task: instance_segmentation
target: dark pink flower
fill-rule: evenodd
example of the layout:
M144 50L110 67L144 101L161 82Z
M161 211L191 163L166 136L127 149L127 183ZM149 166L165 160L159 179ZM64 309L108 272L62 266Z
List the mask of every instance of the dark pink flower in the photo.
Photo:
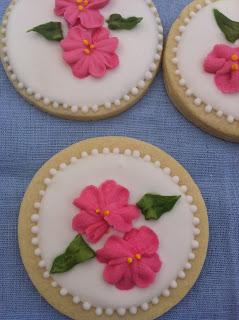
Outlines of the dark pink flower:
M66 38L61 41L61 46L64 51L63 56L64 60L71 66L74 75L79 78L84 78L90 75L97 78L103 77L105 74L107 69L112 69L117 67L119 63L118 57L115 53L115 51L118 46L118 38L114 37L110 37L109 30L103 27L95 30L86 30L79 26L70 29Z
M102 26L104 22L104 17L100 14L99 9L103 8L104 6L108 4L109 0L55 0L55 14L58 16L63 16L70 26L73 26L80 22L83 27L88 29L93 28L97 28Z
M134 205L128 205L129 195L129 191L125 188L119 185L115 181L107 180L98 188L92 185L85 188L77 199L74 200L73 204L82 210L73 219L72 226L74 230L81 234L86 235L88 242L96 243L107 231L111 226L116 230L124 233L130 231L132 228L132 220L139 217L139 209Z
M224 93L234 93L239 92L239 47L232 47L222 44L218 45L215 45L213 49L206 58L204 62L204 70L209 73L215 74L215 82L218 89Z
M160 271L162 263L157 253L159 242L157 235L148 227L143 226L139 229L133 229L122 238L115 236L110 237L103 248L97 251L97 259L102 263L107 264L104 270L103 276L105 281L121 290L128 290L136 286L140 288L148 288L155 280L156 274Z

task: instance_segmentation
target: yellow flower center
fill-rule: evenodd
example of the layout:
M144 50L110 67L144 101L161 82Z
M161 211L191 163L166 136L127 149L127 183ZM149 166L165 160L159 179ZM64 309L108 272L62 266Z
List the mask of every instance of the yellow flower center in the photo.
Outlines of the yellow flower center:
M105 215L103 216L109 216L110 215L110 211L109 210L105 210L103 214Z
M129 257L128 256L127 261L129 264L132 264L133 260L133 258Z
M239 56L237 54L233 54L231 57L231 60L235 62L238 61L239 61Z
M89 40L85 39L82 40L83 44L85 47L83 50L84 53L88 55L90 54L95 47L95 45L90 43Z
M99 208L98 208L94 211L98 214L100 214L100 212L101 212Z
M89 3L89 0L75 0L77 5L78 5L78 9L81 11L82 11L86 8L84 7L87 7Z
M142 257L141 254L140 255L139 253L135 255L135 257L137 260L141 260Z
M238 71L239 69L239 65L237 64L232 64L231 66L231 70L234 71Z

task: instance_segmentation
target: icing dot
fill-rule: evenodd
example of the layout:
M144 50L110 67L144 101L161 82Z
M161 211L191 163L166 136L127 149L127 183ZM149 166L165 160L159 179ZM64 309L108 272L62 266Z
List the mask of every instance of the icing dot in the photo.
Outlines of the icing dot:
M197 10L199 10L203 7L199 4L197 4L196 7Z
M179 82L179 83L181 86L185 86L186 85L186 81L184 79L180 79Z
M109 154L110 152L109 148L103 148L103 154Z
M230 123L233 123L234 121L234 117L230 115L227 117L227 121Z
M156 305L157 304L159 303L159 298L158 297L154 297L152 300L152 304Z
M54 281L51 283L52 287L56 288L58 285L56 281Z
M180 26L179 28L179 32L182 33L184 32L186 28L184 27L186 26Z
M31 221L33 222L37 222L39 219L39 215L37 214L33 214L31 217Z
M125 95L124 98L125 101L129 101L130 97L127 95Z
M191 205L191 207L190 208L193 213L196 213L198 209L196 205Z
M186 200L188 203L192 203L193 201L193 197L189 195L186 196Z
M197 98L194 100L194 104L197 106L200 106L202 102L203 101L199 98Z
M124 153L126 156L131 156L132 153L130 149L126 149Z
M62 296L66 296L68 293L67 289L63 288L61 288L60 291L60 295Z
M163 48L162 44L158 44L157 49L160 53L163 49Z
M137 95L139 92L138 88L134 87L135 88L132 88L131 92L133 95Z
M178 184L180 180L178 176L175 176L172 178L174 182Z
M29 87L28 89L27 87L27 93L28 95L32 95L33 93L33 89Z
M201 220L197 217L194 217L193 220L193 224L195 225L199 225L200 221Z
M161 33L163 33L163 29L162 25L159 25L158 27L158 31Z
M61 170L65 170L67 167L66 163L61 163L59 167Z
M172 50L173 53L177 53L178 49L177 47L174 47Z
M114 148L113 151L114 154L119 154L120 153L120 149L118 148Z
M205 112L207 113L211 113L213 108L212 107L211 105L206 105L205 108Z
M148 80L152 79L153 76L151 72L149 71L148 70L145 74L145 78Z
M40 196L44 196L45 195L45 191L44 190L40 190L39 193Z
M17 79L16 75L14 73L13 75L12 73L11 78L13 81ZM9 60L4 60L7 62Z
M137 313L137 307L133 306L129 308L129 312L134 315Z
M75 106L71 106L71 110L73 113L77 113L78 111L78 106L74 105Z
M185 269L187 270L189 270L193 267L192 266L189 262L185 264Z
M40 93L36 93L34 96L35 99L39 101L41 98L41 94Z
M177 289L177 285L178 286L176 281L174 280L173 280L170 285L170 287L175 289L176 287Z
M108 307L105 311L106 315L110 316L113 315L114 312L113 309L109 308Z
M116 106L120 106L121 103L119 99L118 99L114 101L114 103Z
M134 150L133 153L133 157L138 158L140 157L140 152L138 150Z
M72 157L70 160L70 161L72 164L77 162L78 159L76 157Z
M172 59L172 61L175 65L176 64L178 63L178 59L176 57Z
M150 162L151 160L151 156L147 155L144 156L144 161L146 162Z
M187 186L183 185L181 187L182 192L186 193L188 190Z
M200 233L200 229L199 228L195 228L193 232L195 236L198 236Z
M95 313L97 316L101 316L103 313L103 312L102 308L98 307L97 307L95 311Z
M190 14L189 14L192 19L196 14L195 12L191 11Z
M97 149L93 149L91 152L92 155L95 156L99 154L97 153L99 153Z
M178 75L180 75L180 71L177 69L176 71L175 69L175 74Z
M46 98L44 98L43 102L46 106L50 104L50 99Z
M85 105L81 107L81 111L84 113L88 113L89 111L89 107Z
M49 273L50 272L46 271L43 273L43 277L46 279L50 277Z
M195 259L195 255L192 251L189 255L189 260L194 260Z
M171 169L167 167L166 167L162 170L168 175L170 175L171 171Z
M42 268L46 266L45 261L43 260L41 260L38 265L41 269Z
M66 103L63 103L63 108L66 109L70 106Z
M110 102L106 102L105 104L105 108L108 109L112 108L111 107L111 103Z
M38 226L34 226L31 228L31 232L35 234L37 234L39 231L39 227Z
M52 176L56 175L57 171L55 168L51 168L49 171L49 172Z
M180 36L176 36L175 38L176 42L178 42L179 43L181 39L181 37Z
M169 297L170 295L170 291L167 289L165 289L162 294L164 297Z
M180 271L178 275L179 277L179 278L183 279L187 276L186 275L184 271Z
M161 165L160 161L156 161L154 164L156 168L157 166L159 169Z
M40 256L41 254L41 250L38 248L37 247L34 251L34 253L36 256Z
M147 311L149 308L149 307L148 303L144 303L140 306L143 311Z
M58 107L59 109L59 103L55 102L53 102L53 108L57 109Z
M81 153L81 157L84 158L86 158L88 155L88 153L84 151Z
M144 80L140 80L138 83L138 85L140 88L144 88L145 84L145 81Z
M79 304L80 302L80 298L78 296L74 296L73 299L73 303L75 304Z
M47 178L45 178L44 181L45 184L48 185L51 183L51 179Z
M38 246L39 241L37 237L33 238L32 237L31 243L32 241L32 244L36 246L37 244Z
M221 118L223 116L223 112L220 110L218 111L217 111L216 115Z
M8 71L12 71L12 67L9 65L8 64L7 69Z
M118 315L123 316L126 314L126 309L124 308L118 308L117 311Z
M193 240L192 243L192 248L195 249L199 248L199 242L197 240Z
M83 305L83 309L86 310L90 310L91 308L91 304L88 302L84 302Z
M155 62L156 61L159 61L161 59L161 55L160 55L156 53L154 57Z
M21 89L25 88L24 87L23 83L21 82L18 83L18 88Z
M192 94L192 93L191 89L187 89L186 91L186 95L189 96L193 95Z

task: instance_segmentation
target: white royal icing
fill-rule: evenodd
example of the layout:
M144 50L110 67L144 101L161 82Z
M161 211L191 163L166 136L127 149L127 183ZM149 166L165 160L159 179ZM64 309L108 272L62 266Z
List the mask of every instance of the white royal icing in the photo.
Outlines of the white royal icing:
M27 95L33 95L36 100L42 100L45 105L56 109L60 107L65 109L69 108L74 113L80 111L87 113L90 109L97 112L102 104L106 109L120 105L122 101L128 101L130 98L129 93L136 97L139 93L139 89L145 87L145 80L151 80L161 57L163 37L163 29L156 9L151 0L111 0L105 8L101 9L101 13L107 18L113 13L119 13L125 16L138 16L143 17L142 21L135 29L128 31L111 31L112 36L119 37L119 46L117 51L121 64L115 69L107 72L103 78L97 79L90 77L83 79L79 79L73 76L71 69L62 59L62 50L58 43L47 41L35 33L27 33L26 31L40 24L51 21L61 21L64 25L65 34L67 30L65 20L54 15L54 0L19 0L11 6L3 22L4 26L2 29L4 45L4 55L3 60L11 74L11 80L18 80L18 89L26 89Z
M139 151L127 149L121 155L119 149L115 148L112 153L109 148L104 148L101 154L97 149L93 149L90 156L85 152L81 152L81 158L71 157L69 165L62 163L57 169L53 168L49 170L49 177L43 179L46 187L45 193L39 192L43 195L41 201L32 205L39 210L33 213L31 220L36 223L31 229L33 235L32 244L36 246L35 254L42 257L38 266L48 269L43 271L43 277L48 278L50 268L55 257L62 253L72 240L76 234L71 228L72 218L80 211L71 203L85 187L91 184L98 186L107 179L113 179L130 190L130 203L135 204L146 193L156 193L168 195L181 195L180 199L172 210L164 215L157 221L146 221L142 215L139 219L133 222L135 227L146 225L153 229L159 237L160 245L158 252L163 263L162 269L157 275L155 283L146 289L134 288L128 291L121 291L103 281L102 273L105 266L94 259L76 266L70 271L63 274L51 275L53 279L52 286L59 287L59 293L63 296L68 294L72 295L72 301L76 304L82 302L83 309L88 310L93 306L97 315L101 315L104 309L106 314L110 315L115 311L122 316L128 311L134 315L140 307L145 312L149 307L149 303L158 304L160 295L166 297L170 296L170 291L177 288L177 277L185 279L187 270L191 269L191 260L195 259L195 253L191 251L199 247L199 243L195 238L200 232L198 226L200 222L199 218L194 215L198 210L191 196L187 194L187 187L180 184L180 176L170 176L171 172L170 168L160 168L160 161L151 162L151 158L148 154L141 159ZM102 247L109 235L106 235L100 242L92 246L95 250Z
M206 0L204 3L204 7L200 5L195 5L195 11L191 11L184 22L186 24L179 27L179 34L175 38L177 45L174 49L175 55L172 62L178 65L178 69L175 73L180 76L179 84L184 87L186 95L195 97L194 102L195 106L199 106L203 103L206 103L205 110L209 114L214 108L218 117L226 116L229 123L233 123L235 120L239 120L239 108L238 104L239 98L239 93L231 94L224 94L217 88L214 82L214 75L207 73L203 70L203 64L204 60L216 44L225 44L236 47L239 47L239 39L233 44L228 42L216 23L213 13L213 8L216 8L229 17L234 20L239 21L239 4L238 0L220 0L213 2Z

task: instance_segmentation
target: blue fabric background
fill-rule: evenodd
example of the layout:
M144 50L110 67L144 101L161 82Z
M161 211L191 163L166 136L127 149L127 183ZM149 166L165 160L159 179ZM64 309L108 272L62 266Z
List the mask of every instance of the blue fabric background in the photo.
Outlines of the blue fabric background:
M210 241L208 254L202 274L194 287L182 302L161 318L165 320L183 320L187 319L196 320L235 320L239 319L239 177L239 145L224 142L201 131L186 120L178 113L170 101L165 91L161 72L151 88L142 100L127 112L113 119L91 123L61 120L44 113L26 103L13 88L0 65L0 319L9 320L17 319L26 320L61 320L66 318L53 309L38 293L33 287L23 267L19 254L17 238L17 222L20 204L26 188L34 174L41 166L47 160L57 152L71 144L90 137L109 135L119 135L132 137L150 142L163 149L177 159L190 173L200 187L207 205L210 224ZM173 22L184 6L188 4L189 0L154 0L160 12L166 34ZM1 17L9 0L0 0L0 11Z

